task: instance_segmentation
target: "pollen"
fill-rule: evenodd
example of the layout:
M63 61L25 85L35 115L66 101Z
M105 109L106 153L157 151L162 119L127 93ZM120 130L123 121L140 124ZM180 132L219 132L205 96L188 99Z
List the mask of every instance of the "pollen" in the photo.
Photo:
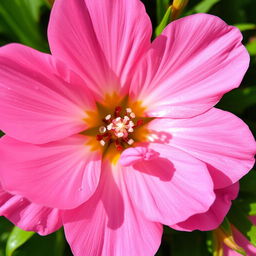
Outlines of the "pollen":
M134 141L131 136L135 129L143 124L143 119L137 119L136 124L131 120L136 118L135 114L130 107L123 111L121 106L116 106L113 113L106 115L103 120L105 122L105 126L101 126L99 129L100 134L96 135L97 140L99 140L100 145L104 147L108 143L114 143L117 150L122 151L126 147L132 145Z
M127 148L136 146L138 143L148 141L148 133L147 124L153 119L146 116L144 107L142 107L142 103L137 101L131 101L127 96L121 97L116 94L112 95L108 95L100 102L96 102L94 110L86 111L87 116L84 120L88 128L80 134L82 134L89 137L87 144L89 144L92 151L99 150L104 158L108 158L114 164L120 156L121 152Z

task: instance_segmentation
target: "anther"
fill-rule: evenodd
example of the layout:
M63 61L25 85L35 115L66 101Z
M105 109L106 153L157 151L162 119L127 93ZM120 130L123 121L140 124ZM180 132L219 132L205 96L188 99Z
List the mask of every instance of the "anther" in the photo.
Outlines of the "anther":
M129 128L128 131L129 133L130 131L130 133L134 131L134 129L133 128Z
M107 130L111 130L113 127L113 123L112 123L107 126Z
M117 137L121 138L122 137L124 136L124 133L120 132L118 134L117 132Z
M105 145L105 141L104 140L100 140L100 143L103 147Z
M111 116L109 113L105 118L105 120L110 120Z
M103 126L102 125L99 129L100 134L101 133L105 133L106 132L106 128Z
M135 118L137 116L132 112L131 111L130 116L131 118Z
M131 145L135 142L134 141L133 139L129 139L127 143L130 145Z
M134 126L134 122L133 121L129 121L129 126Z
M129 121L131 119L127 116L124 116L124 121Z

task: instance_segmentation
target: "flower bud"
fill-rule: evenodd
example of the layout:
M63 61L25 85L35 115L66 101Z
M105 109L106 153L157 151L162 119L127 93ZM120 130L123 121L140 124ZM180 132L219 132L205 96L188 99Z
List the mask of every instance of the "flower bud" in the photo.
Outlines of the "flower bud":
M187 5L189 0L173 0L172 7L172 20L174 20L178 18L183 10L186 6Z

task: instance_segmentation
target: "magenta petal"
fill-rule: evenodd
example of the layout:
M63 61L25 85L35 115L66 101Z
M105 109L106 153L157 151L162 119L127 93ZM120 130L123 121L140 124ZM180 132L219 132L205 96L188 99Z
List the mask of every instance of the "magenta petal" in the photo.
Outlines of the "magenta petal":
M114 81L117 76L122 87L127 82L134 71L138 61L150 46L151 30L151 23L143 5L139 0L103 0L99 1L83 0L64 0L60 1L56 0L51 15L48 31L48 36L52 54L63 60L70 65L71 68L77 72L84 78L84 73L86 76L86 83L98 94L102 94L114 90L118 90L120 85Z
M240 83L248 67L249 61L249 56L245 48L241 43L242 37L240 31L236 28L228 25L218 17L206 14L197 14L182 18L169 24L160 36L155 39L150 50L135 74L131 88L131 94L140 99L147 108L147 113L151 116L157 116L177 118L184 118L197 115L206 111L216 104L225 93L239 86Z
M167 225L172 225L184 220L195 214L207 211L215 199L215 195L213 191L213 184L205 164L181 150L166 145L153 143L148 146L150 150L159 154L158 157L156 154L146 160L144 156L136 162L131 162L130 166L122 167L124 179L131 199L135 204L144 214L149 219ZM122 158L129 158L129 153L134 154L134 150L128 150L123 152L124 156L121 156L121 165L123 161ZM139 149L137 151L143 151Z
M33 143L43 143L60 139L83 131L86 127L84 120L85 116L85 110L91 108L93 99L89 91L79 77L65 67L65 65L48 54L45 54L24 46L16 44L11 44L0 48L0 126L3 131L10 136L23 141Z
M160 224L149 221L135 208L131 201L125 185L123 181L121 174L118 169L113 169L107 164L105 164L100 183L96 193L84 204L78 208L64 212L63 219L66 237L75 256L82 256L86 255L91 256L111 255L112 256L136 256L141 255L154 256L161 242L162 228Z
M166 143L183 150L206 163L214 182L215 188L223 188L236 182L252 168L255 161L254 156L256 152L256 144L254 138L246 124L239 118L228 112L213 108L204 114L188 119L156 119L149 123L149 129L159 137L164 134L167 139L162 141L162 143Z
M239 189L239 185L240 184L236 183L226 188L215 190L216 198L214 202L208 211L204 213L199 214L192 216L185 221L172 226L171 227L178 230L187 231L192 231L197 229L203 231L212 230L217 228L222 222L224 218L228 212L231 206L231 200L234 200L237 196Z
M9 137L5 136L0 140L0 152L1 156L0 171L1 182L4 189L10 193L22 195L34 203L50 207L68 209L73 208L84 202L94 193L99 181L101 164L101 155L95 152L91 152L89 147L85 145L87 139L81 135L76 135L59 141L41 145L35 145L17 141Z
M17 226L24 230L37 232L41 235L46 235L51 233L59 229L62 225L61 217L60 212L58 209L49 208L38 205L30 202L26 199L22 197L17 195L13 195L9 194L3 190L0 185L0 216L4 216L14 223Z

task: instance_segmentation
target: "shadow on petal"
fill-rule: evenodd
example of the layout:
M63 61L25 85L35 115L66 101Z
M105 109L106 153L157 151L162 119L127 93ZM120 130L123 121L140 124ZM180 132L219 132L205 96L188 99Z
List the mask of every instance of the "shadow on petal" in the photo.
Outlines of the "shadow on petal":
M134 169L149 175L157 177L161 180L164 181L170 181L173 175L175 170L174 166L168 159L160 157L157 157L157 158L146 160L137 161L133 166Z

